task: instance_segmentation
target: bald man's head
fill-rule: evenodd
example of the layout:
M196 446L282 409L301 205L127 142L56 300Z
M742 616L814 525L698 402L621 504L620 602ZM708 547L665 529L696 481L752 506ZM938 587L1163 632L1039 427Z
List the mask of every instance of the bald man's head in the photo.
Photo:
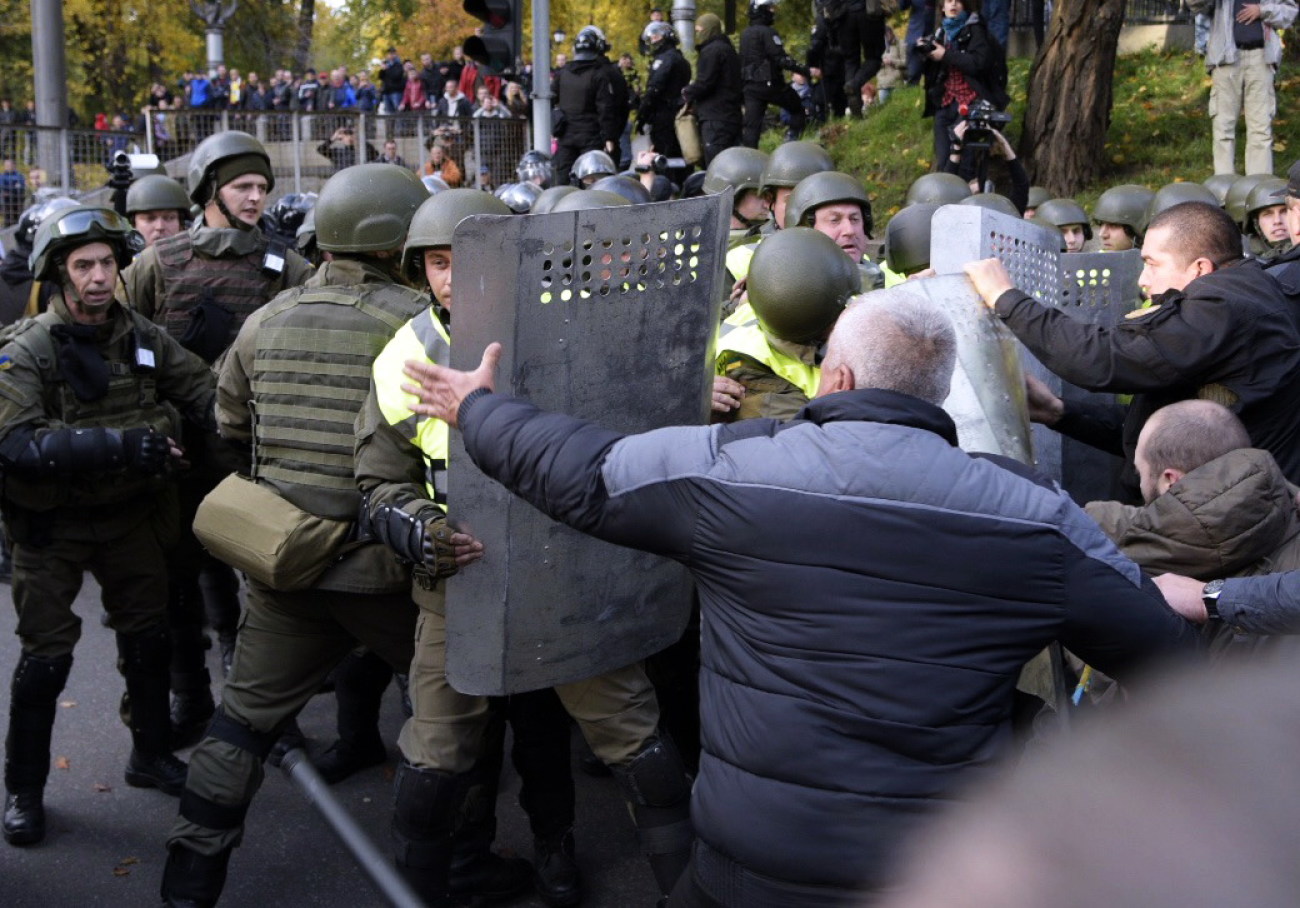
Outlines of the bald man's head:
M1149 503L1188 473L1235 450L1252 447L1249 435L1238 417L1221 404L1200 400L1186 400L1167 406L1155 412L1144 425L1137 442L1135 460L1144 499Z

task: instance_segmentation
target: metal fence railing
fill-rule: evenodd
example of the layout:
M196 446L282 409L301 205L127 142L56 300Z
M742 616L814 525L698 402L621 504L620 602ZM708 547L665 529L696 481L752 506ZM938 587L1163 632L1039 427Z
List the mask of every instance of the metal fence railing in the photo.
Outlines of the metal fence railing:
M267 148L277 182L275 193L317 191L324 180L343 166L375 160L390 149L409 168L420 169L436 144L461 176L447 182L470 187L493 187L513 180L516 162L531 146L531 124L527 118L436 118L425 111L387 116L358 112L300 113L260 113L240 111L144 111L142 131L109 131L20 126L0 130L0 159L13 160L26 185L0 200L0 222L9 227L14 209L21 211L43 184L82 195L103 187L108 177L106 166L117 151L156 153L170 174L183 180L187 157L205 137L223 129L240 129L256 136Z
M1181 0L1128 0L1125 11L1124 25L1160 24L1188 22L1194 17ZM1053 4L1047 0L1011 0L1010 23L1012 29L1036 29L1049 22ZM1042 16L1036 23L1035 16Z

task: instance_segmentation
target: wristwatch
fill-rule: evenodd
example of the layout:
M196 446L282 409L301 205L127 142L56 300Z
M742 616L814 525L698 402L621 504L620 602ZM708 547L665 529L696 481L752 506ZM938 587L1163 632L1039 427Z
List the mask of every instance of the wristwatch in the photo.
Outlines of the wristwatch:
M1218 600L1222 592L1225 583L1224 579L1215 579L1204 585L1202 592L1202 600L1206 610L1208 621L1220 621L1221 617L1218 608Z

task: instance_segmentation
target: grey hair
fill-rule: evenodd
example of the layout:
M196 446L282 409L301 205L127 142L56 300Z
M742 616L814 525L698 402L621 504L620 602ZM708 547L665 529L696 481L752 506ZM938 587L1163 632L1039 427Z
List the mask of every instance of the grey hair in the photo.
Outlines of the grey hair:
M845 365L853 373L855 389L876 388L896 391L939 405L948 397L956 361L956 333L948 316L902 286L855 296L837 321L828 343L827 366Z

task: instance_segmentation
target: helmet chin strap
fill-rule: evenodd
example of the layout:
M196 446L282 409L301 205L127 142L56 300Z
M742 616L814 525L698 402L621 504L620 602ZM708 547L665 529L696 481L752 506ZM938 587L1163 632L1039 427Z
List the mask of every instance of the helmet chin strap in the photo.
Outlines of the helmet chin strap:
M246 223L232 214L224 202L220 195L219 188L214 188L214 200L218 210L226 220L230 227L246 232L251 231L253 226Z

